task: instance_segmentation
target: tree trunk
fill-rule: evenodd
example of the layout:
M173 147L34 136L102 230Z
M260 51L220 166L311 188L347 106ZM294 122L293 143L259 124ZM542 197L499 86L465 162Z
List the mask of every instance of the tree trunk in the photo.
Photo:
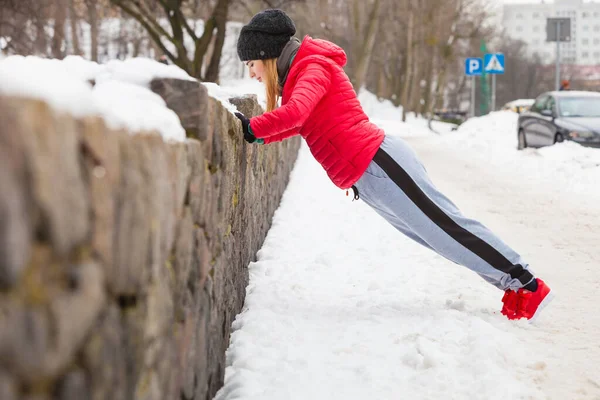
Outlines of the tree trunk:
M69 8L71 33L73 52L76 55L81 55L83 54L81 50L78 33L79 19L77 15L74 0L69 0Z
M217 30L217 34L214 43L211 59L204 78L205 81L218 83L219 77L219 69L223 46L225 39L227 16L228 14L229 0L219 0L213 12L213 17L215 20Z
M423 79L423 70L419 66L418 57L413 57L413 78L410 86L409 97L408 95L409 103L409 107L408 111L413 111L417 116L419 113L421 97L421 82Z
M54 31L52 41L52 55L54 58L61 59L64 57L63 47L63 43L65 38L64 32L64 28L66 20L66 15L67 5L64 0L56 0L55 5L56 6L54 14Z
M409 2L408 21L407 38L406 61L406 70L405 77L403 81L402 91L400 99L400 102L403 108L402 117L402 121L406 121L406 110L409 105L408 102L409 100L410 88L413 78L413 60L414 46L413 42L414 26L414 13L412 0Z
M98 63L98 17L96 0L87 0L86 2L88 10L88 15L90 27L91 45L91 60Z
M426 74L427 84L424 90L424 103L420 109L421 114L428 114L431 103L432 97L432 93L434 89L434 82L440 83L436 79L435 74L435 70L434 65L437 65L438 56L436 53L435 49L431 49L432 57L430 62L426 64Z
M34 54L43 55L47 55L48 48L47 50L48 43L46 33L44 27L44 21L41 17L37 17L35 24L36 28L36 33L34 45Z
M365 37L361 47L356 66L354 70L352 82L354 88L357 93L364 84L372 54L377 34L377 23L379 15L380 0L375 0L369 18Z

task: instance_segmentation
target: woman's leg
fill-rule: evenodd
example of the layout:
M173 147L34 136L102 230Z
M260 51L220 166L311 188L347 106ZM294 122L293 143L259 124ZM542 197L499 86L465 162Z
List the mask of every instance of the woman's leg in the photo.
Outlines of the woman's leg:
M355 184L362 199L399 230L420 243L432 249L449 260L467 267L498 288L517 290L531 282L534 278L522 257L503 242L487 228L477 221L465 217L452 202L439 191L430 180L424 168L410 147L400 137L386 136L380 150L361 179Z

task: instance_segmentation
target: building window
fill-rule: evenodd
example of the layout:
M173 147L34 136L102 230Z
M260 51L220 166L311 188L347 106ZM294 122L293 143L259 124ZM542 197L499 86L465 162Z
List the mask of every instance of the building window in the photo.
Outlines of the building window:
M589 40L586 38L587 39L582 39L582 43L583 45L587 45L589 44Z
M588 52L582 52L582 58L588 58L589 55Z
M593 41L594 45L599 45L600 43L600 38L595 38Z
M600 58L600 52L594 52L593 55L595 59Z
M535 12L533 14L533 18L538 18L539 17L539 13Z
M583 12L582 14L582 18L587 18L589 16L587 12Z
M519 13L517 14L516 15L516 19L523 19L523 14Z
M585 32L589 31L589 26L585 25L583 27L583 31Z
M539 32L539 27L538 26L534 26L533 28L533 32Z
M517 26L516 29L517 32L522 32L523 30L522 26Z
M600 32L600 25L595 25L593 29L595 33L596 32Z
M540 42L538 39L534 39L536 40L533 40L533 44L536 46L538 46Z

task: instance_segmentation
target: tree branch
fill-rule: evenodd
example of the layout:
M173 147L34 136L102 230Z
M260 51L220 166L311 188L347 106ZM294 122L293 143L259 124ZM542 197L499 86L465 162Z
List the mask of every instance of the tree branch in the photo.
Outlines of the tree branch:
M157 36L163 36L175 45L174 40L172 36L153 19L149 11L145 10L139 0L131 0L131 2L139 11L134 10L134 9L126 4L126 0L111 0L109 1L122 9L131 16L140 22L148 30L152 29Z
M150 36L154 41L160 48L166 56L170 58L173 62L177 63L177 58L166 48L162 42L161 38L161 34L154 29L153 24L148 23L142 14L135 11L120 0L110 0L113 4L121 8L128 14L137 20L146 30ZM161 32L165 32L165 36L173 43L173 39L161 28Z

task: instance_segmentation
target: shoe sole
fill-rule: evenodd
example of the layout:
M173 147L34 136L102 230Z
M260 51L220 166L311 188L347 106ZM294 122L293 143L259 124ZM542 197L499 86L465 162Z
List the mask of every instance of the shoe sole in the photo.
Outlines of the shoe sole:
M529 321L530 323L534 323L536 319L537 319L541 312L554 298L554 293L551 288L551 291L547 294L538 307L536 311L532 317Z

